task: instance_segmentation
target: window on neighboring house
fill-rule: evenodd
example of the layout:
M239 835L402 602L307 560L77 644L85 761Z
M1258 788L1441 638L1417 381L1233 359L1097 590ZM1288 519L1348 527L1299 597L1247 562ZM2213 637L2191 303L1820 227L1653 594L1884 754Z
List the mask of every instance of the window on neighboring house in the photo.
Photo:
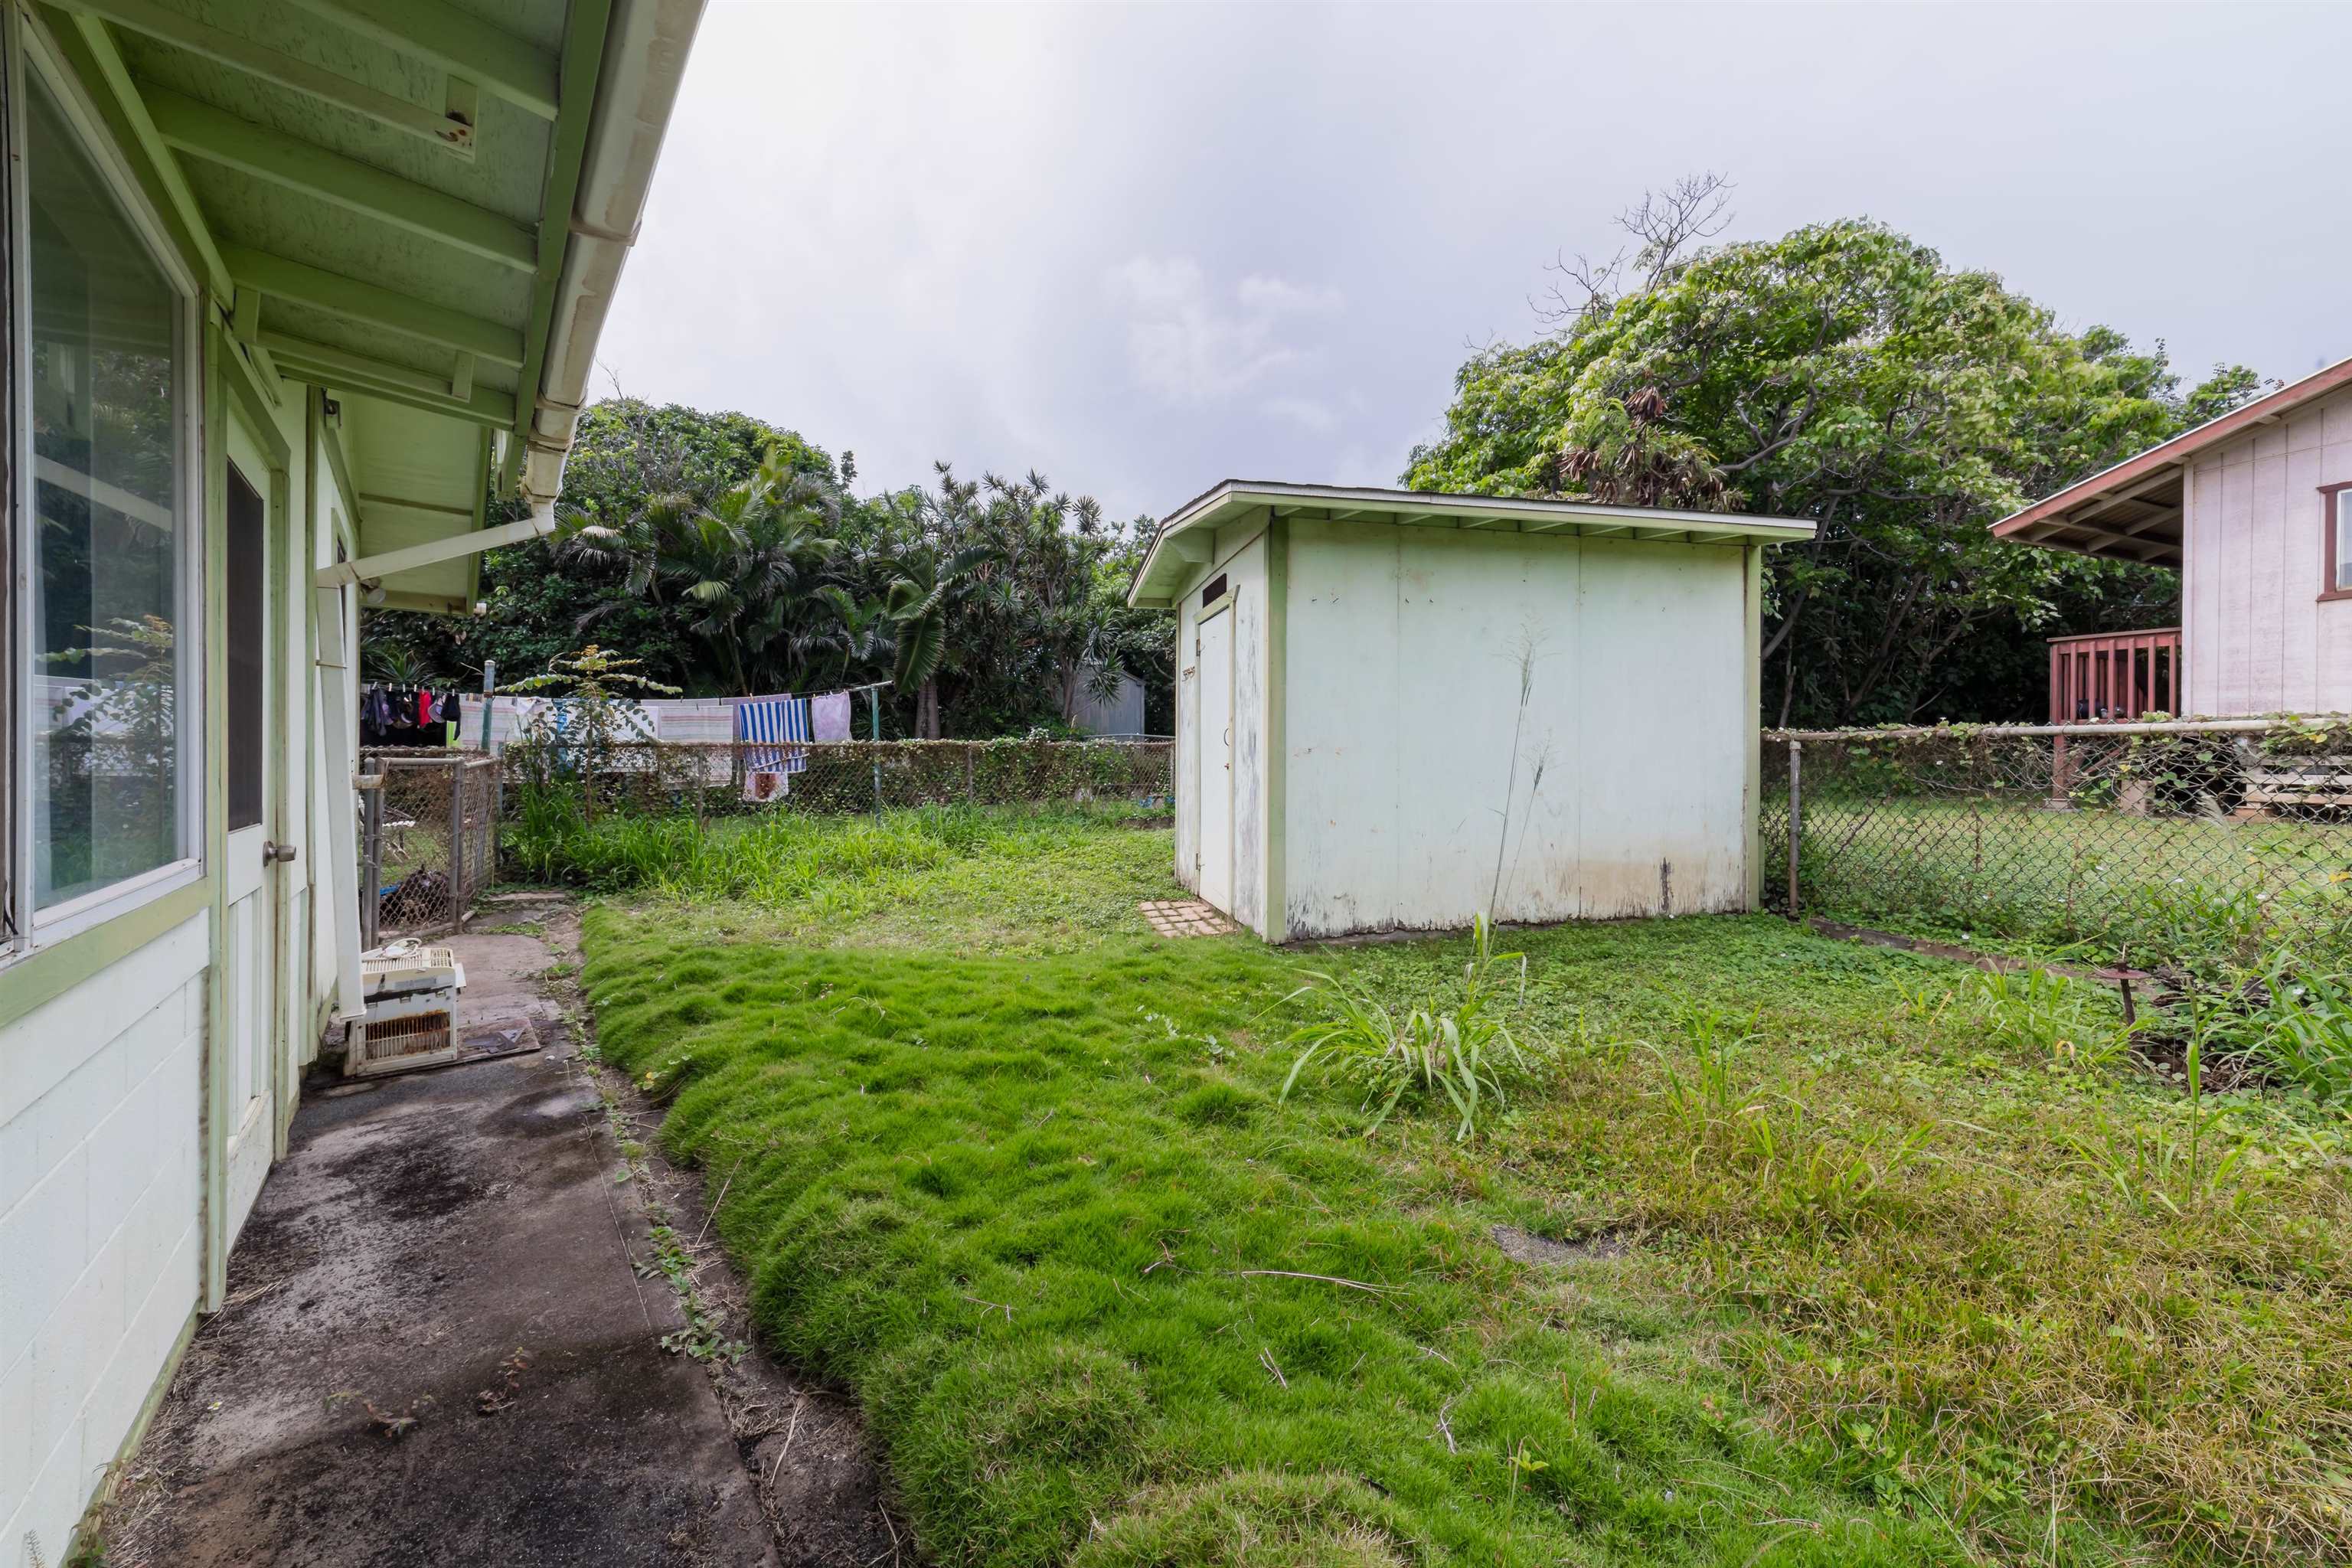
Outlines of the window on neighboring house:
M9 733L10 785L26 802L8 899L15 928L89 910L109 891L189 858L193 840L189 680L194 639L184 636L192 575L186 428L188 297L163 269L92 154L64 100L29 59L23 63L16 177L23 181L25 230L12 236L17 342L10 399L16 412L13 552L26 563L28 594L6 606L23 626L22 727Z
M2347 537L2347 530L2352 530L2352 480L2320 488L2324 509L2326 573L2322 596L2352 596L2352 537Z

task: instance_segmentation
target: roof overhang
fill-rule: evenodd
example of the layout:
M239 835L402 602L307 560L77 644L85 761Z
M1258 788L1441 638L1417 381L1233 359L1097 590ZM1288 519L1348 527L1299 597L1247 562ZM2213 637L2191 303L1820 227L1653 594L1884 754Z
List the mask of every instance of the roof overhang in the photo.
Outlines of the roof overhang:
M2279 421L2304 405L2352 384L2352 359L2347 359L2184 433L2046 498L1991 525L1995 537L2094 556L2177 568L2181 565L2185 475L2189 460L2202 451Z
M1229 479L1211 489L1161 521L1129 587L1129 604L1144 607L1167 607L1193 569L1215 559L1217 531L1276 516L1449 530L1726 546L1795 542L1812 539L1816 526L1809 521L1738 514L1603 505L1577 501Z
M345 407L355 489L346 491L362 555L404 551L484 529L478 497L491 472L548 527L604 316L637 225L704 0L505 0L492 8L445 0L53 0L40 13L59 56L153 177L148 180L173 237L215 300L234 343L268 386L284 380L316 387ZM474 563L453 556L389 574L384 601L460 607L473 594ZM399 430L398 459L384 472L362 450L371 423Z

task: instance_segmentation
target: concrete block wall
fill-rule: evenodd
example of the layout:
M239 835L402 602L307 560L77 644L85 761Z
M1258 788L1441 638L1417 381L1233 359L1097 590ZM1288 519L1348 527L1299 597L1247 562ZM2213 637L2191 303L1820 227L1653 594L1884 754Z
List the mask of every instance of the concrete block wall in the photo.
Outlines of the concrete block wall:
M63 1559L70 1532L135 1422L199 1300L201 1268L199 1129L207 917L201 914L0 1030L0 1568L30 1568L29 1533L52 1568Z

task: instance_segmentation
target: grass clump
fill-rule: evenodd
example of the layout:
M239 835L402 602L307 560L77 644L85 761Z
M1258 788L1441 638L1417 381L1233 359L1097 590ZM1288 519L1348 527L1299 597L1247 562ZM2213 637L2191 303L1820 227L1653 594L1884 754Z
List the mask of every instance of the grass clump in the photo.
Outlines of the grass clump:
M1459 1119L1454 1136L1458 1142L1472 1134L1483 1107L1507 1101L1507 1084L1533 1078L1542 1064L1539 1053L1523 1047L1497 1009L1495 966L1517 964L1524 988L1524 954L1492 952L1492 924L1482 914L1473 932L1473 954L1465 963L1457 998L1449 1008L1427 1001L1393 1009L1370 990L1356 988L1324 972L1311 972L1314 983L1293 993L1288 1001L1319 991L1332 997L1331 1012L1297 1027L1288 1040L1299 1047L1279 1097L1286 1101L1307 1068L1320 1057L1324 1081L1338 1079L1362 1087L1370 1116L1364 1135L1374 1135L1409 1093L1427 1096L1441 1090Z

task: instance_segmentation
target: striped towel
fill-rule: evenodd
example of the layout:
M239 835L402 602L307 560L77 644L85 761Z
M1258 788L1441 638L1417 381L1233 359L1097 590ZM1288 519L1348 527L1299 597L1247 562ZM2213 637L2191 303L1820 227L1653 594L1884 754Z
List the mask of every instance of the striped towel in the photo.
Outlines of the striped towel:
M747 771L790 773L806 771L809 764L807 743L811 739L810 707L807 698L775 697L741 700L735 703L734 739L750 746L743 758Z

